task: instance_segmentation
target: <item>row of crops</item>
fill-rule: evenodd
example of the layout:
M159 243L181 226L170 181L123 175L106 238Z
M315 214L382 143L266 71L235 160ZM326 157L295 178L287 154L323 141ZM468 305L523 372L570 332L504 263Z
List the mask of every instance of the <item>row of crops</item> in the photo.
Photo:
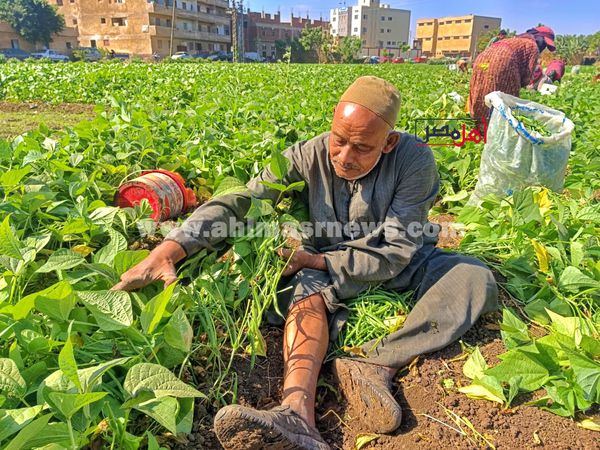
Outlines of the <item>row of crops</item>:
M60 132L41 128L0 144L0 371L0 444L5 448L79 448L93 441L104 441L113 448L158 448L155 437L166 430L174 434L191 432L195 400L222 405L236 400L237 381L232 366L236 354L264 355L265 345L261 332L262 316L273 300L283 263L273 255L285 240L277 234L247 232L231 241L233 253L225 257L203 251L180 267L181 281L164 290L158 284L134 293L110 291L121 275L149 253L143 248L153 235L162 236L174 224L153 225L147 203L125 211L111 205L117 187L135 172L158 167L182 173L201 199L233 191L269 163L283 171L280 152L289 145L327 130L336 99L356 77L368 73L384 77L397 85L404 98L397 128L412 132L416 118L464 117L463 107L448 93L468 94L468 77L433 66L188 65L14 64L0 66L0 100L96 103L96 118ZM483 144L467 143L465 147L435 147L442 183L441 197L433 212L455 214L466 230L459 250L485 259L506 280L501 287L514 299L513 308L504 310L501 328L507 351L497 366L489 368L478 350L473 351L464 368L473 384L461 388L465 393L509 406L520 393L545 389L536 405L561 415L585 419L581 412L600 402L600 177L600 90L586 71L578 76L566 76L557 96L543 98L544 103L565 112L576 124L574 142L563 194L533 187L504 199L488 199L480 209L465 206L476 179ZM405 297L375 291L351 302L351 319L338 347L353 347L402 325L394 316L408 309ZM287 201L275 206L257 201L250 212L259 227L271 227L284 217L301 214ZM541 102L536 92L527 97Z

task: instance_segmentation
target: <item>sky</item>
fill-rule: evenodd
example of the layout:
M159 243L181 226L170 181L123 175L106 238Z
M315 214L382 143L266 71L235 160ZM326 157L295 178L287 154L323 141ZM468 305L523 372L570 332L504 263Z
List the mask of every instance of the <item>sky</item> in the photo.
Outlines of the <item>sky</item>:
M592 34L600 29L600 1L568 0L505 0L499 1L467 0L383 0L381 3L388 3L394 8L407 9L411 11L411 41L414 36L415 20L421 18L432 18L472 14L502 18L502 27L521 32L540 23L552 27L556 34ZM302 0L287 2L280 0L243 0L245 9L249 6L252 11L264 11L270 14L280 10L282 14L282 20L288 21L292 8L295 16L301 15L305 17L308 11L311 18L329 18L330 9L342 6L352 6L357 4L358 0Z

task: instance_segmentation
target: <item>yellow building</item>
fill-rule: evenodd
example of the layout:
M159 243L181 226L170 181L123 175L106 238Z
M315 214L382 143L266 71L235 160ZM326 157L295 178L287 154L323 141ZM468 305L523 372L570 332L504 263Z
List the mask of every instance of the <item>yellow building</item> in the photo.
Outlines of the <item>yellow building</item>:
M57 5L59 13L64 15L66 25L77 26L79 31L79 45L83 47L101 47L119 52L148 57L154 53L164 56L169 55L171 48L171 32L173 36L172 52L186 51L192 54L219 51L226 51L231 47L230 18L227 12L228 0L49 0L49 3Z
M454 57L463 56L476 57L477 42L480 36L492 30L501 28L501 18L470 15L465 16L447 17L436 19L418 19L416 23L416 38L424 56L437 57L449 56Z
M0 49L8 49L12 48L21 49L27 52L32 52L36 50L42 50L44 46L42 43L33 44L27 41L22 37L6 22L0 22ZM77 28L66 26L63 31L52 36L52 40L49 44L49 48L63 54L70 55L73 48L77 47L78 43L78 37Z

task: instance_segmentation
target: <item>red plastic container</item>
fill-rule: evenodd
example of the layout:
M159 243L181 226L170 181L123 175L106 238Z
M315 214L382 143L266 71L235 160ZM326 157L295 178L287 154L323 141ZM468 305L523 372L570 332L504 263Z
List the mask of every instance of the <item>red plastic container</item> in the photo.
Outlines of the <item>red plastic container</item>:
M127 182L120 186L115 198L115 205L121 207L131 207L140 203L142 199L147 199L153 210L152 218L160 222L180 215L198 204L194 192L185 186L185 181L179 174L160 169L142 172L141 176Z

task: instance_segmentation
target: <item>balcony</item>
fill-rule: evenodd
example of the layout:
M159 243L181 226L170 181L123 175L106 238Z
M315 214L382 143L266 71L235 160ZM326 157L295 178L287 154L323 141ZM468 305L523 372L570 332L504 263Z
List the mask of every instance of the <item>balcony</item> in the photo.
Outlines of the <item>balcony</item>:
M174 37L178 39L195 40L223 43L231 43L231 35L224 35L202 31L175 29L174 32ZM149 26L149 34L153 36L166 37L166 38L170 37L171 28L166 26Z
M186 10L175 8L175 17L179 19L186 19L184 18L219 24L230 25L230 15L219 15L210 13ZM171 17L172 13L172 6L168 6L153 2L151 3L147 3L147 11L150 13L158 14L162 16L167 16Z

